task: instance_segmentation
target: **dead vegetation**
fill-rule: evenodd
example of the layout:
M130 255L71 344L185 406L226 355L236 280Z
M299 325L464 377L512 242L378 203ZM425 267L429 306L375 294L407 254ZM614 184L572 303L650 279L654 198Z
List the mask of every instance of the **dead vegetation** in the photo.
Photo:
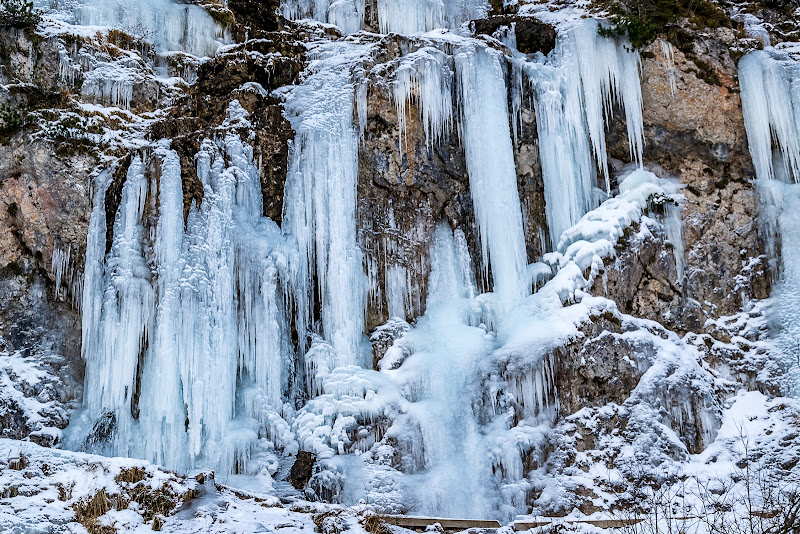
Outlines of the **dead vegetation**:
M123 468L115 479L121 490L118 494L108 494L105 488L100 490L93 495L79 500L73 504L76 521L80 523L92 534L112 534L116 532L115 527L101 524L100 517L112 510L125 510L134 502L138 505L137 510L145 522L150 522L153 530L161 530L167 516L171 515L180 504L187 502L197 496L197 491L193 489L181 492L171 479L156 487L152 487L148 481L146 471L139 467ZM68 492L64 487L64 498Z
M392 531L387 524L382 516L377 514L371 514L366 516L361 520L361 524L368 533L373 534L392 534Z
M19 457L9 459L8 466L9 469L21 471L27 467L29 463L25 455L21 451L18 456Z

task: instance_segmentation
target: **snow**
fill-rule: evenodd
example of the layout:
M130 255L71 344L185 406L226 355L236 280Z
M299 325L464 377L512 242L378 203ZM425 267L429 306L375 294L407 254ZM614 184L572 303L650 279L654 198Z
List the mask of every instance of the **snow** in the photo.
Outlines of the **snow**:
M40 447L28 442L0 439L0 488L15 488L15 493L8 493L0 501L0 527L3 531L48 532L53 528L66 532L85 532L84 527L77 522L73 506L85 501L103 490L113 503L117 496L136 496L139 488L144 487L149 491L162 491L172 499L177 509L163 519L161 531L174 533L197 532L243 534L272 530L292 534L316 532L315 514L325 513L338 521L341 531L364 534L360 521L373 512L367 507L341 508L299 501L286 506L275 498L260 494L249 494L233 490L216 482L207 472L204 482L183 478L143 461L123 458L110 458ZM153 522L144 518L146 503L132 501L127 508L119 510L113 508L98 518L98 524L113 526L120 532L153 532ZM142 482L128 482L119 478L122 473L135 468L141 469ZM27 465L19 470L10 468L8 463L22 455Z

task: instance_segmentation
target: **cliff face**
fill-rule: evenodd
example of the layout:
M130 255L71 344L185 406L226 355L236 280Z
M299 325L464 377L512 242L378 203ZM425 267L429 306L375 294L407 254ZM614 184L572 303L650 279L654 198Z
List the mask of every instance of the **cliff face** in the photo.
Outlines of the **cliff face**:
M210 140L222 146L233 135L252 148L251 166L258 173L263 215L285 228L287 179L301 144L285 87L306 84L322 69L317 41L361 45L365 51L348 66L355 95L352 123L358 134L355 217L355 234L365 281L363 334L373 340L369 360L380 379L355 374L342 383L324 382L343 370L317 359L326 328L324 287L313 286L307 316L294 312L303 305L280 276L275 284L284 299L280 324L295 358L276 395L285 403L279 418L259 422L260 457L270 477L301 448L324 459L359 456L376 479L370 501L393 513L414 509L380 485L430 470L432 460L419 450L431 432L414 406L434 389L430 376L447 369L403 366L417 353L433 353L428 304L437 302L442 234L467 254L463 277L476 280L470 297L498 289L498 265L481 268L485 249L472 184L464 118L454 111L439 131L430 124L421 82L411 83L408 102L398 97L399 71L436 57L454 110L470 97L457 84L456 36L381 34L373 6L365 13L365 33L347 37L332 24L290 21L276 14L278 2L230 1L223 12L213 8L220 48L210 57L166 50L120 29L87 32L49 17L37 27L0 26L0 103L25 113L0 115L0 436L59 446L73 411L82 405L85 362L80 344L88 302L83 284L92 211L103 194L105 253L110 255L129 171L137 157L147 169L142 251L153 284L162 276L156 255L165 156L155 144L163 139L178 158L184 223L189 228L213 189L198 167ZM632 169L630 114L617 102L603 132L609 162L608 191L595 169L591 203L599 220L616 224L573 234L596 248L582 259L567 237L550 237L541 134L546 127L536 86L523 77L515 60L539 64L558 47L558 25L541 10L493 6L463 28L458 39L471 39L497 55L505 87L528 284L559 306L552 314L556 341L497 350L465 367L478 392L467 404L478 434L492 439L485 468L503 496L503 518L514 505L519 513L566 514L576 507L586 514L619 504L606 496L642 476L640 466L684 465L713 445L740 388L780 397L782 371L772 357L767 304L779 270L755 185L737 75L737 61L754 43L739 26L686 31L675 44L660 39L641 50L640 91L644 141L641 162L664 189L637 202L623 181ZM326 500L346 500L348 470L319 462L307 490ZM506 342L490 297L475 298L470 313L485 335L474 346ZM781 470L794 473L800 451L787 438ZM604 481L595 468L599 464L622 474L620 482ZM385 395L387 382L416 371L420 374ZM132 411L137 415L142 377L137 376ZM443 425L462 426L463 414L455 413ZM553 489L537 475L558 478L560 487ZM470 350L452 340L445 353ZM362 385L353 405L341 398ZM229 154L230 173L245 172ZM246 402L244 388L236 396L236 411ZM239 368L236 385L253 378ZM238 448L235 474L246 462ZM541 352L534 367L524 359ZM96 425L87 439L100 439ZM772 442L759 435L759 448Z

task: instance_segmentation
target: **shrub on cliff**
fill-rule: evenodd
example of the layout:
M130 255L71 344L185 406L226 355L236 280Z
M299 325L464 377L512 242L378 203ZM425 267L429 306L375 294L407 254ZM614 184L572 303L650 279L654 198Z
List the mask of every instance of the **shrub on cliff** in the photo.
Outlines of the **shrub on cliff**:
M4 142L8 138L25 127L30 121L30 117L27 108L10 103L0 104L0 142Z
M600 0L599 5L612 13L612 27L600 31L607 36L615 36L626 35L634 49L644 48L660 36L665 36L683 19L688 20L689 24L698 28L715 28L731 24L729 18L714 2L708 0Z
M0 27L34 28L41 21L41 14L39 10L35 9L32 1L24 0L0 0Z

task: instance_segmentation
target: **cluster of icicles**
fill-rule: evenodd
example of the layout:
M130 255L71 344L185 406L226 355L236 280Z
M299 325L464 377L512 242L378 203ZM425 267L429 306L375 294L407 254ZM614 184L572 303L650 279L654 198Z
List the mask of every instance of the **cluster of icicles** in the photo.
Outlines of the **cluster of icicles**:
M321 41L310 46L311 61L302 84L278 91L297 136L291 145L282 228L262 215L260 172L249 145L234 134L204 141L196 160L203 201L185 201L179 158L165 140L131 158L114 221L106 221L106 196L113 174L104 172L96 181L87 250L83 294L83 352L87 362L84 410L72 420L69 436L71 446L108 454L141 457L178 469L214 468L220 473L259 474L277 449L311 448L333 469L343 466L332 457L353 434L369 445L352 416L336 419L321 399L371 401L376 383L402 383L414 400L403 400L423 440L414 452L427 477L414 497L429 513L494 516L499 508L524 509L524 495L512 488L523 476L520 451L512 446L488 466L467 380L477 364L500 345L502 324L531 292L536 269L528 265L513 150L524 94L532 94L544 180L549 241L552 245L608 192L609 174L604 131L613 108L624 111L632 160L640 164L643 140L638 54L597 34L597 23L587 19L559 33L556 49L548 55L503 54L482 41L447 32L431 38L395 63L393 92L401 125L397 143L404 143L404 120L412 103L420 112L429 148L456 128L464 150L481 247L480 270L492 293L479 296L463 232L440 223L431 242L426 312L408 339L416 340L417 362L383 372L373 371L364 318L370 290L356 228L358 152L366 122L367 92L361 68L375 41ZM380 30L414 32L457 25L486 8L463 1L402 3L378 1ZM547 423L555 412L552 362L544 356L531 362L529 376L508 384L532 424ZM284 2L284 14L336 23L351 34L363 26L363 4L356 2ZM487 499L485 484L494 466L504 473L506 492ZM394 311L401 313L412 291L400 272ZM246 125L247 114L234 100L227 120ZM387 414L377 402L372 418ZM478 467L465 474L464 463Z
M780 265L771 266L779 276L776 292L777 297L773 312L773 322L778 326L777 343L786 376L786 391L793 396L800 395L800 364L797 357L800 337L800 313L797 306L800 301L800 46L796 43L784 43L772 48L767 37L764 50L751 52L740 60L739 73L744 117L750 150L756 173L756 182L761 202L761 219L768 239L769 257L773 260L780 257Z

